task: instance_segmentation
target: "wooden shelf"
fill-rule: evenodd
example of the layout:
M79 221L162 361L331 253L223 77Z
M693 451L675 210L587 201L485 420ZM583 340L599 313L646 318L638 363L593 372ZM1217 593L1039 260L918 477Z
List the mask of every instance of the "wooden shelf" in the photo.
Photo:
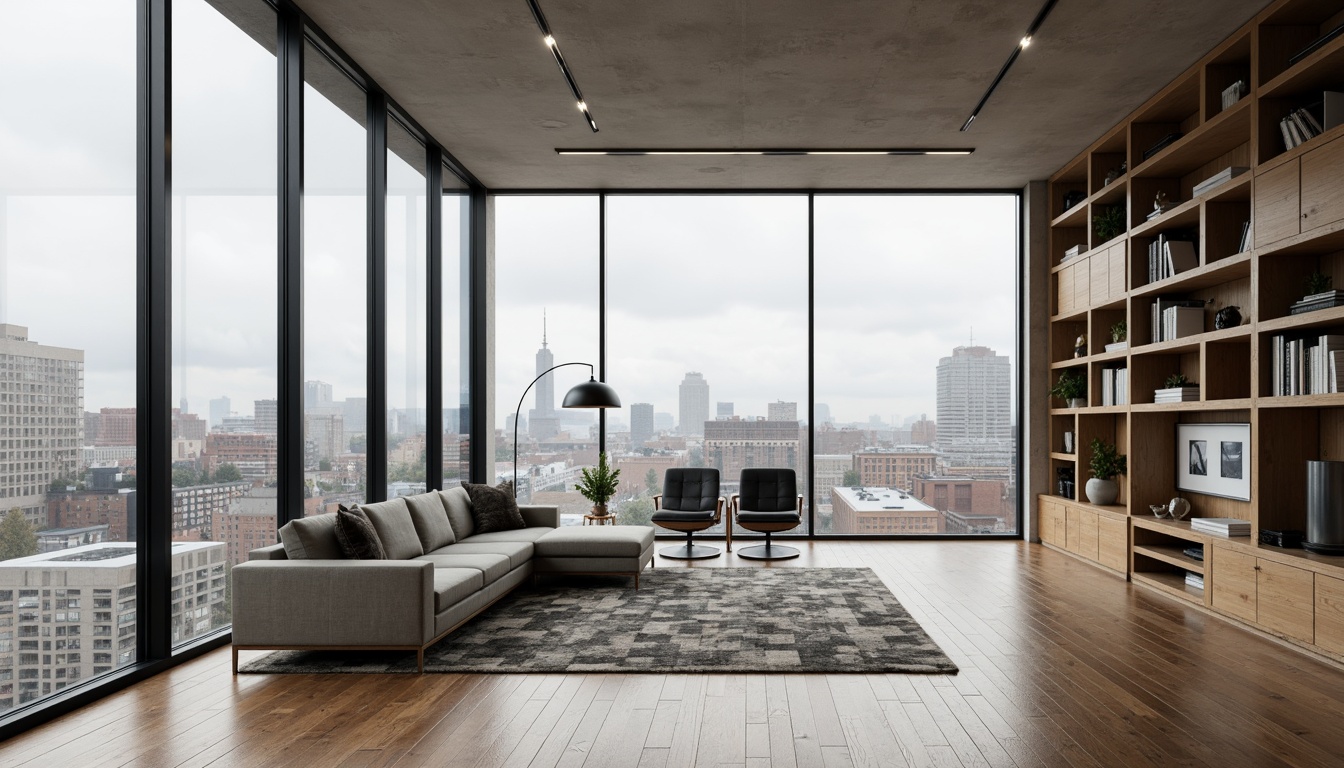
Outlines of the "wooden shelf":
M1291 97L1307 92L1330 89L1340 84L1340 73L1344 71L1344 35L1331 41L1268 82L1260 85L1256 96L1262 99Z
M1078 458L1077 454L1071 454L1059 452L1051 452L1050 456L1052 459L1062 461L1076 461Z
M1160 281L1137 287L1129 294L1135 298L1163 293L1185 292L1203 289L1249 277L1251 272L1251 252L1244 252L1215 261L1186 271Z
M1239 399L1205 400L1189 402L1167 403L1137 403L1132 406L1132 410L1136 412L1159 412L1170 411L1174 412L1191 411L1217 411L1250 409L1252 405L1252 398L1239 398Z
M1204 562L1184 554L1184 547L1173 545L1144 544L1144 545L1135 544L1132 551L1137 555L1141 555L1200 574L1205 574Z
M1344 307L1334 307L1296 315L1291 315L1262 322L1257 325L1257 330L1262 333L1275 333L1344 324Z
M1205 601L1203 590L1196 589L1185 584L1184 575L1171 572L1144 572L1136 571L1130 575L1133 581L1150 587L1180 599L1202 605Z
M1127 357L1130 350L1127 349L1114 352L1105 352L1077 358L1072 358L1055 362L1051 364L1051 369L1054 370L1075 367L1100 362L1106 362L1122 360Z
M1088 207L1086 199L1071 207L1051 222L1051 228L1073 228L1086 227L1088 223L1088 217L1087 215Z
M1116 205L1125 203L1128 184L1128 173L1095 192L1089 202L1095 205Z
M1244 98L1238 103L1207 121L1132 170L1131 175L1135 178L1167 178L1183 176L1250 141L1251 116L1253 99Z
M1269 397L1265 396L1258 398L1257 405L1261 408L1333 408L1344 407L1344 393Z
M1251 325L1242 325L1237 327L1211 331L1153 344L1148 344L1135 347L1131 350L1131 354L1135 356L1158 354L1178 354L1197 350L1202 343L1235 341L1242 338L1249 339L1252 329Z
M1142 515L1136 514L1131 517L1133 525L1137 528L1142 528L1159 532L1171 536L1184 539L1192 543L1207 544L1208 536L1192 530L1189 520L1175 521L1168 519L1160 519L1153 517L1145 508Z
M1197 198L1185 201L1165 212L1161 215L1137 225L1131 230L1131 237L1138 237L1150 235L1154 236L1164 230L1177 228L1186 229L1198 226L1201 208L1201 200Z

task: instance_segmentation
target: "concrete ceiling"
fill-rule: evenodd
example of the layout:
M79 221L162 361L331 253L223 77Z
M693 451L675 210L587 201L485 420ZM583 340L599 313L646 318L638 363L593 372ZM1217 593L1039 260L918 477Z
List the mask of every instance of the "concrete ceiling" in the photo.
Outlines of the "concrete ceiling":
M585 124L523 0L305 0L300 6L351 56L488 187L493 189L766 188L1011 188L1048 176L1264 7L1266 0L1112 0L1061 0L968 132L957 131L1041 6L1040 0L680 0L674 3L621 0L542 0L542 7L601 130L594 135ZM561 157L554 148L758 147L911 147L976 147L970 157Z

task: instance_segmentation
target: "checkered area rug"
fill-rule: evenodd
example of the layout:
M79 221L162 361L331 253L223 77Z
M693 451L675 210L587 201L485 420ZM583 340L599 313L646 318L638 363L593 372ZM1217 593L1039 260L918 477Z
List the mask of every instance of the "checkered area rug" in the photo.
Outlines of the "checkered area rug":
M958 669L869 568L714 568L661 568L643 573L638 591L628 579L580 577L549 578L538 588L522 587L426 651L426 673L528 673L610 672L636 673L954 673ZM245 663L239 671L253 673L415 673L414 653L396 652L278 651Z

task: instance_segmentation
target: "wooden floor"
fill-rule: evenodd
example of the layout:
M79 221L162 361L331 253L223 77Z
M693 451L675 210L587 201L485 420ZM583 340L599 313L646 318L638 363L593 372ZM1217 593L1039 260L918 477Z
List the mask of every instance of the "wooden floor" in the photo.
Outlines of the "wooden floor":
M959 675L430 675L230 676L228 649L219 650L0 745L0 766L614 766L1171 766L1344 765L1344 672L1039 546L1012 542L942 542L839 542L806 544L803 558L773 567L871 566L962 669ZM733 557L698 563L694 567L762 567ZM658 567L683 567L660 559Z

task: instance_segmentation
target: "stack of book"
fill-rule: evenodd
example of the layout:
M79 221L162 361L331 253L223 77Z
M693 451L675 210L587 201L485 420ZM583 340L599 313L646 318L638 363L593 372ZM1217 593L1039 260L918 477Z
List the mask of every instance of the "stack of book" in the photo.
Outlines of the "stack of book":
M1325 334L1318 336L1291 338L1285 335L1271 337L1271 396L1284 396L1338 393L1344 389L1344 335Z
M1060 263L1066 262L1081 255L1087 248L1085 244L1078 244L1066 250Z
M1232 518L1191 518L1191 525L1193 531L1228 537L1250 536L1251 522Z
M1202 195L1240 175L1245 173L1250 169L1246 167L1234 166L1226 168L1217 174L1201 182L1194 187L1192 195L1196 197Z
M1229 86L1221 92L1221 108L1224 110L1234 105L1243 97L1247 94L1248 88L1245 80L1238 80Z
M1280 121L1280 130L1286 149L1291 149L1339 125L1344 122L1344 92L1324 91L1321 101L1294 110Z
M1185 585L1200 590L1204 590L1204 575L1188 571L1187 570L1185 577Z
M1344 290L1337 289L1307 296L1290 306L1290 316L1344 305Z
M1237 253L1243 253L1249 250L1251 246L1250 237L1250 220L1248 219L1243 224L1241 232L1241 236Z
M1128 404L1128 397L1127 368L1123 367L1116 368L1105 368L1101 369L1102 393L1102 406Z
M1104 350L1108 353L1120 351L1128 349L1128 340L1124 341L1116 342L1106 344Z
M1191 402L1199 401L1199 389L1197 385L1171 388L1157 389L1154 392L1154 403Z
M1162 280L1198 266L1198 256L1193 238L1186 234L1177 233L1169 234L1163 233L1148 245L1149 283Z
M1183 550L1183 554L1191 558L1202 562L1204 559L1204 549L1202 544L1195 544Z
M1156 298L1151 305L1151 315L1152 343L1157 343L1187 335L1203 332L1203 308L1206 303L1202 300L1184 300ZM1184 314L1167 315L1168 311L1175 308L1186 310ZM1173 332L1179 328L1187 332L1177 335ZM1166 322L1169 317L1171 321L1170 333Z

